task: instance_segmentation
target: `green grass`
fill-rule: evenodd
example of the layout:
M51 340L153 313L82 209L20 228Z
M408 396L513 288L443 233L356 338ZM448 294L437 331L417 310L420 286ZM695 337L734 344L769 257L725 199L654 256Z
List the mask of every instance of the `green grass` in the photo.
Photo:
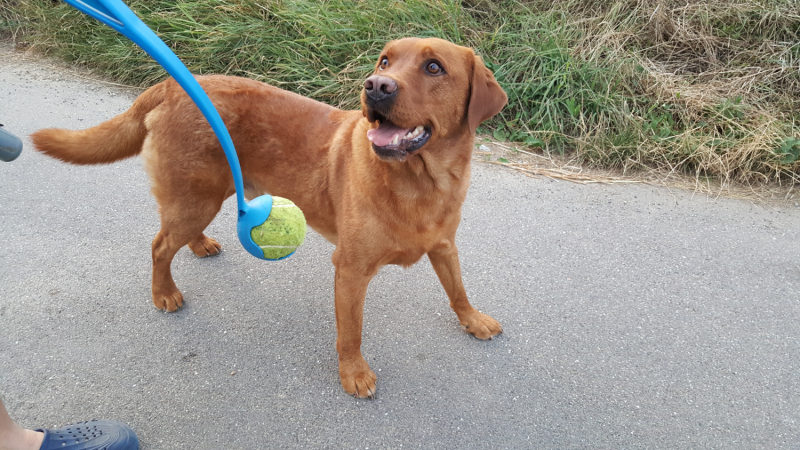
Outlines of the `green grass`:
M547 1L431 0L388 1L190 0L134 0L128 4L166 41L193 72L238 75L261 80L343 108L357 108L359 88L387 40L407 36L436 36L477 49L509 95L510 103L503 113L481 129L498 138L575 156L585 164L629 170L664 169L738 182L798 180L800 124L800 4L797 0L631 1L591 2L584 0ZM62 3L45 0L13 1L0 6L0 28L15 34L19 42L102 72L124 83L147 87L166 77L166 73L126 39Z

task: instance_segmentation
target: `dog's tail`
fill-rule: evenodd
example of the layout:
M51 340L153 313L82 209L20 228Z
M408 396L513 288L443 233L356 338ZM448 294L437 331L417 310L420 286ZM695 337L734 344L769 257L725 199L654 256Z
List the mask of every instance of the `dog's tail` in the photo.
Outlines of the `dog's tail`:
M51 128L38 131L31 136L34 146L38 151L65 162L84 165L109 163L140 154L147 132L144 121L147 114L161 103L166 98L166 88L162 82L141 94L128 110L101 124L89 129L78 131Z

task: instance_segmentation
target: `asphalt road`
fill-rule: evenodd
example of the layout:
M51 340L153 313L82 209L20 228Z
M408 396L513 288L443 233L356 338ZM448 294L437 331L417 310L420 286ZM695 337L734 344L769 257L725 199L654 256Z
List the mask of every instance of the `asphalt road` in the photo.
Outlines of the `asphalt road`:
M800 208L778 209L643 185L585 186L525 176L477 162L458 237L466 288L474 305L501 321L506 332L493 341L478 341L462 331L426 258L408 270L387 266L369 286L365 313L364 356L378 375L378 394L375 400L355 400L340 389L334 340L332 245L313 232L296 254L284 262L266 263L247 255L235 240L235 205L229 201L207 232L224 244L220 257L198 259L185 247L177 254L172 271L187 300L181 311L167 315L153 308L150 298L150 243L159 226L157 213L140 159L96 167L69 166L33 153L28 142L19 160L0 166L0 394L13 417L25 427L51 427L89 418L113 418L131 424L145 449L375 448L724 448L800 449ZM126 109L136 94L13 54L7 43L0 46L0 123L23 137L43 127L88 128Z

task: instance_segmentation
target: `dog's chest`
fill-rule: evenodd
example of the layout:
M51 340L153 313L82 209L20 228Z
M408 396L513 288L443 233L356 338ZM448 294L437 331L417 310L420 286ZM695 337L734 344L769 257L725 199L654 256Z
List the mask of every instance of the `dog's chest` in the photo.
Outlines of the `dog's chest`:
M387 264L398 265L405 267L410 267L421 259L430 249L421 252L420 249L406 249L397 249L389 253Z
M392 247L386 249L388 264L401 265L407 267L412 265L418 261L427 253L447 240L453 235L458 223L457 217L461 214L457 211L453 211L446 215L432 215L420 214L416 220L395 222L392 227Z

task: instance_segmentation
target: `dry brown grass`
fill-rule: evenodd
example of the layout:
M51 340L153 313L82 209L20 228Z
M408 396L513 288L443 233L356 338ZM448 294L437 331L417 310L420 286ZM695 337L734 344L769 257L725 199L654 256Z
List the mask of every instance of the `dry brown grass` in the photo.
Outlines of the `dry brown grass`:
M719 178L683 173L665 168L654 168L650 167L625 171L618 169L588 167L573 155L559 155L538 153L512 143L482 139L473 154L473 159L478 163L497 165L507 169L520 172L530 177L555 179L580 184L645 184L688 191L714 199L721 197L743 200L764 206L788 207L800 205L800 192L795 185L788 183L721 183Z
M574 24L582 29L581 38L572 51L586 61L601 64L609 59L628 60L624 68L631 71L630 78L640 82L633 90L635 95L647 98L648 109L669 119L669 129L661 136L645 127L630 127L633 143L612 144L601 124L577 137L574 142L579 151L588 154L586 161L616 166L625 173L638 170L691 174L696 178L715 177L722 186L734 183L752 186L771 182L792 184L798 180L798 162L785 160L778 151L783 140L800 135L800 3L796 1L762 1L716 0L708 2L691 1L640 0L633 2L611 2L597 8L573 7L581 15ZM632 118L646 124L653 118L632 107Z

